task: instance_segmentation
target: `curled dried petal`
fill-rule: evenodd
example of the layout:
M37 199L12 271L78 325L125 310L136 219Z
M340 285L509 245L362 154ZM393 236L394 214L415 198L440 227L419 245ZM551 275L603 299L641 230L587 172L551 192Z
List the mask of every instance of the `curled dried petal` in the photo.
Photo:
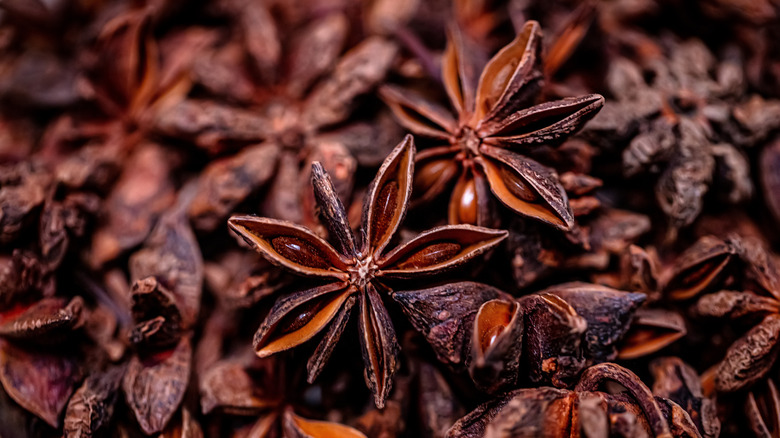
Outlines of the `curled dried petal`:
M713 236L704 236L680 256L675 265L675 270L666 287L666 294L673 299L687 299L692 297L716 283L729 263L731 262L736 251L729 243Z
M81 316L85 301L80 297L75 297L69 301L62 298L44 298L21 312L10 315L0 313L0 337L11 338L45 342L48 337L62 335L71 332L81 321Z
M536 436L542 431L548 431L561 430L561 423L568 423L575 398L574 394L570 391L547 387L522 389L507 393L479 406L474 410L456 422L447 433L446 438L475 438L512 436L512 431L519 427L520 436Z
M701 379L694 369L675 356L655 359L650 365L650 370L655 379L652 389L653 393L657 396L668 398L678 404L689 414L692 421L704 437L717 437L720 433L721 424L717 414L717 407L714 399L704 396Z
M126 368L123 364L90 375L75 392L68 403L64 421L63 431L66 438L90 438L101 433L103 428L111 421L121 382Z
M745 277L751 287L764 291L775 298L776 300L780 300L780 272L773 256L766 247L762 240L755 238L740 238L738 240L740 249L737 253L747 266L745 270Z
M145 346L162 347L172 347L178 343L183 330L182 323L182 316L175 295L153 277L148 277L137 281L133 285L131 290L132 306L132 314L135 324L130 335L130 341L136 344L141 344Z
M203 413L208 414L216 409L233 415L255 415L262 410L275 406L278 401L273 397L264 397L263 391L258 390L255 383L243 363L237 360L225 360L212 365L200 378L200 402Z
M658 404L649 388L640 380L638 376L626 368L610 363L605 363L590 367L584 372L576 386L575 390L579 392L596 390L606 381L614 381L625 387L642 410L655 436L671 438L669 427Z
M195 186L189 186L180 192L179 205L162 216L145 243L143 248L132 255L129 262L131 279L136 280L152 276L170 290L175 305L181 316L181 325L186 330L194 325L199 315L204 271L200 247L185 215L183 205Z

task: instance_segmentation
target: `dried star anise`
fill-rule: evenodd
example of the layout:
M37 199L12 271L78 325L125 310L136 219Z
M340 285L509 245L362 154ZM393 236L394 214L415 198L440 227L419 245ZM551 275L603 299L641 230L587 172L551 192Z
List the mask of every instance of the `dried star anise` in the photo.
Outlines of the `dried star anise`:
M649 435L659 437L699 437L698 431L688 415L673 401L655 396L634 373L616 364L606 363L588 368L581 377L574 390L568 390L546 387L522 389L511 392L482 405L458 421L448 432L447 438L499 438L545 436L570 437L589 436L612 436L633 437ZM614 393L602 388L609 381L619 384L622 391Z
M290 373L285 370L285 363L279 356L261 359L252 354L252 358L244 356L240 357L227 358L216 363L206 370L200 381L200 399L202 410L206 414L216 411L237 416L257 417L256 421L245 427L247 436L259 438L274 437L330 437L365 438L364 434L353 428L334 422L313 420L301 417L295 413L294 393L289 386L294 380L287 377Z
M75 337L75 331L83 321L82 314L84 303L80 296L69 300L62 298L44 298L31 304L17 303L13 308L4 308L0 313L0 383L9 396L22 407L36 415L53 427L60 426L60 416L81 377L82 370L75 352L56 347L58 342L68 341Z
M655 395L669 399L680 405L689 415L703 437L717 437L720 433L720 421L718 417L714 398L704 396L700 377L691 367L678 358L674 357L667 357L654 360L650 365L650 369L655 379L652 389Z
M403 125L416 134L448 142L447 146L435 147L419 154L415 187L419 202L427 202L437 197L454 184L449 204L449 222L483 225L495 223L492 202L488 190L514 213L537 219L564 230L574 228L574 218L565 192L553 170L528 157L515 152L543 144L555 144L577 130L600 109L605 99L596 94L532 105L542 86L541 57L541 31L537 22L529 21L513 41L496 54L482 69L476 49L468 46L465 37L453 28L442 63L443 81L450 100L457 113L457 120L444 108L397 88L386 86L379 91Z
M726 239L704 236L679 257L679 261L667 288L670 298L681 300L698 297L691 309L691 314L703 322L727 322L728 328L749 327L729 345L720 361L705 374L706 386L724 396L730 395L732 401L745 400L744 409L749 424L759 437L773 429L780 419L775 409L778 399L772 376L776 367L780 337L780 273L773 254L766 249L764 243L756 239L732 235Z
M621 257L619 271L615 273L605 273L596 277L604 284L624 290L636 291L645 294L645 302L633 315L633 319L618 347L620 359L634 359L646 356L666 347L685 336L687 332L685 321L682 315L674 310L667 308L659 301L661 296L658 261L655 252L647 251L635 245L631 245L625 249Z
M263 206L267 215L316 226L311 192L306 179L298 176L307 174L311 162L319 160L330 173L339 196L348 199L352 194L353 176L358 164L350 149L358 139L362 141L374 134L373 127L347 122L360 97L369 92L383 79L396 54L395 44L380 37L368 38L341 54L348 47L349 21L343 13L333 12L310 21L293 40L283 39L280 32L288 23L275 21L270 5L260 2L225 2L226 13L235 23L237 39L208 49L204 58L192 68L195 81L222 100L237 101L243 106L224 104L221 100L186 99L156 120L156 129L169 136L187 139L215 154L244 146L237 154L211 162L202 174L198 192L188 211L196 229L212 231L244 201L264 185L270 184Z
M732 392L751 386L766 376L775 364L780 343L780 293L777 289L765 290L758 289L754 292L750 290L740 291L724 290L702 296L695 305L695 313L700 317L721 318L739 321L757 321L752 328L730 346L723 361L718 365L715 380L716 389L723 392ZM775 267L771 266L772 271L770 275L780 278Z
M194 186L190 185L180 192L178 202L162 217L142 248L131 256L129 266L133 284L129 291L134 325L129 334L130 341L136 348L136 352L129 360L122 382L126 403L144 432L149 434L162 432L177 412L185 394L192 364L192 329L197 320L200 307L203 264L199 248L186 217L185 208L192 195Z
M377 407L382 407L390 391L399 347L394 330L380 293L392 292L385 280L418 278L439 273L461 264L493 247L506 237L506 232L467 225L440 227L423 233L416 238L388 252L387 248L404 217L411 196L415 147L409 134L393 151L383 164L369 189L363 211L362 240L358 245L347 220L346 213L324 169L317 163L313 164L312 181L321 216L335 247L305 228L285 221L247 216L234 216L229 219L229 226L249 244L271 261L298 274L332 280L328 284L289 295L278 300L254 337L254 350L261 358L292 348L312 338L330 324L329 329L308 363L309 381L313 381L323 368L347 323L352 306L359 305L359 329L367 383L374 395Z
M743 202L752 195L753 189L746 149L761 141L779 128L780 102L753 95L745 99L742 91L745 80L739 53L732 47L722 59L717 59L701 41L693 39L685 42L667 39L659 43L644 41L649 47L643 47L646 57L637 64L627 59L619 58L612 62L605 84L614 96L588 127L599 139L610 138L613 144L628 143L622 154L624 174L629 177L644 173L659 173L655 188L656 201L670 221L670 238L681 228L690 225L701 213L705 196L711 188L722 202L733 204Z
M630 327L632 316L644 298L641 294L624 292L586 283L571 283L554 286L540 292L515 299L507 294L487 285L470 282L459 282L418 290L393 292L393 298L400 304L412 323L428 340L439 360L456 368L467 368L470 376L482 391L493 392L514 388L523 381L550 382L557 387L565 387L586 365L615 359L617 355L616 344Z

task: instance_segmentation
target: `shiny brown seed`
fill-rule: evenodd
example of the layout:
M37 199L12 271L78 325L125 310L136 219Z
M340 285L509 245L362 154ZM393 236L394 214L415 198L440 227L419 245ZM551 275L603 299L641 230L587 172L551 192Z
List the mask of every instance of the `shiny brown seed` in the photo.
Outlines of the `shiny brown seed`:
M391 223L395 213L395 209L398 202L398 194L399 190L397 181L390 181L382 188L378 196L373 216L373 232L372 245L377 246L387 232L387 230Z
M284 257L294 262L304 266L327 269L329 265L321 251L312 245L299 238L291 236L282 236L271 239L271 244L275 251Z
M459 253L462 246L454 242L441 242L422 248L404 260L400 261L396 266L400 269L416 269L429 267L443 262L453 257Z
M462 185L461 191L455 193L456 199L458 199L457 216L458 214L458 223L473 224L477 223L478 208L478 204L475 179L471 178Z
M516 306L511 302L500 300L495 300L484 304L479 313L476 330L479 335L480 342L480 346L483 352L492 346L510 323Z
M433 186L449 166L453 165L453 161L450 159L440 159L438 160L433 160L425 163L416 170L414 178L413 187L414 192L421 196L424 193Z
M537 203L540 199L537 193L524 181L510 170L504 166L501 166L500 171L501 176L504 181L507 188L513 195L522 200L529 203Z
M482 350L485 351L493 345L504 330L504 326L493 326L482 335L481 344Z
M329 301L323 300L318 300L303 305L294 313L290 314L279 322L279 334L282 335L290 333L300 329L310 322L314 317L325 305Z
M696 266L683 273L681 276L679 287L682 288L686 288L694 286L701 282L724 260L725 256L721 256L709 261L709 262Z

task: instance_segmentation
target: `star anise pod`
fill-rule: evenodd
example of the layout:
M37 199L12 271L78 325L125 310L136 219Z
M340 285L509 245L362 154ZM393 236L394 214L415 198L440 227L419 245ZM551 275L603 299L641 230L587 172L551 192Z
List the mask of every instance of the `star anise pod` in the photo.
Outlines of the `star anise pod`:
M415 182L420 202L427 202L437 197L454 185L449 204L449 223L489 224L493 216L489 191L515 213L537 219L564 230L574 228L574 218L565 192L555 171L518 152L535 146L555 144L576 131L600 109L604 101L603 97L595 94L532 105L542 87L543 77L541 69L541 31L537 22L529 21L511 43L499 51L482 70L476 48L468 46L466 38L455 29L451 32L442 63L444 86L458 117L434 103L392 86L382 87L381 94L403 125L416 134L447 142L447 146L435 147L422 152L417 158L419 169ZM477 84L476 73L482 71Z
M259 358L242 356L222 359L207 369L200 380L200 402L204 414L219 412L231 415L257 417L253 424L246 427L249 436L259 438L282 437L326 437L365 438L364 434L355 429L336 422L314 420L305 418L295 413L294 381L285 368L289 365L281 357Z
M655 396L636 374L627 369L612 363L603 363L589 368L583 373L573 390L544 387L515 390L482 405L459 420L448 432L447 438L494 438L538 436L579 437L613 436L630 437L647 436L666 437L700 437L696 427L687 412L673 401ZM612 392L605 388L607 382L618 383L623 391ZM555 432L548 435L544 431Z
M600 282L622 290L635 291L645 295L644 303L636 312L628 330L618 347L620 359L633 359L646 356L664 348L684 337L687 332L685 320L681 314L660 304L661 284L659 277L659 263L655 250L646 251L637 245L630 245L623 250L620 259L620 266L617 272L607 272L594 275Z
M773 378L776 374L780 335L780 272L774 255L767 250L764 242L755 238L732 235L725 239L705 235L679 257L666 290L668 297L681 301L697 298L691 307L690 314L702 323L715 323L727 326L729 332L736 329L739 337L724 346L723 358L703 376L708 393L718 392L722 404L727 405L736 402L737 406L732 415L745 411L745 416L757 436L764 436L780 422L780 415L776 409L779 399ZM707 336L712 336L712 331L707 331ZM738 329L746 327L744 332Z
M440 361L456 369L466 368L477 387L483 391L492 393L517 387L524 381L549 382L558 387L565 387L589 364L612 360L617 357L616 345L629 329L633 314L644 299L643 294L625 292L586 283L569 283L553 286L541 292L515 298L491 286L470 282L455 282L425 289L393 292L393 298L400 304L415 328L425 336Z
M675 262L674 269L665 287L665 293L670 299L681 301L698 297L701 293L718 291L725 288L732 289L748 289L773 294L780 289L780 276L773 255L767 251L765 243L758 239L732 234L723 239L710 235L704 235L679 256Z
M118 160L141 140L150 138L153 121L186 96L192 85L188 71L195 55L214 35L201 28L190 28L180 32L173 32L160 39L153 37L153 8L123 10L104 22L90 49L84 51L80 88L83 98L95 104L96 116L88 116L78 113L67 113L50 125L42 143L43 155L55 163L60 155L70 151L72 146L80 146L88 142L96 142L114 150L114 159Z
M9 397L21 406L54 427L61 425L61 414L84 371L81 329L90 318L88 307L80 296L63 296L60 267L72 251L71 242L83 236L97 203L96 196L84 185L75 184L61 171L66 167L64 163L53 172L33 159L4 168L0 187L0 214L5 219L0 226L0 239L14 244L0 251L0 383Z
M387 280L418 278L439 273L461 264L493 247L506 237L506 232L467 225L454 225L435 228L390 251L387 248L404 218L411 195L415 147L409 134L393 151L382 165L368 191L364 206L361 233L362 241L358 244L346 218L346 212L322 166L314 162L312 169L312 182L323 222L329 230L333 246L306 228L285 221L249 216L232 216L228 221L230 228L269 260L293 272L330 281L324 285L291 294L278 300L255 335L254 346L257 356L264 357L299 345L315 336L329 324L329 329L308 363L309 382L316 378L332 352L347 322L352 306L359 307L359 326L366 381L374 395L377 407L382 407L390 390L397 363L396 357L399 349L394 330L380 293L391 293Z
M200 310L203 263L199 247L186 216L185 209L195 186L189 185L179 193L178 201L160 219L143 246L129 258L129 269L132 287L125 285L114 305L117 309L131 314L132 321L126 321L127 340L135 349L123 365L102 370L99 366L91 366L93 373L77 392L78 397L71 399L65 419L70 436L93 436L113 422L111 417L119 389L124 393L125 405L145 434L162 433L168 427L176 428L174 416L181 411L180 407L186 391L192 365L192 331L197 321Z
M40 156L44 160L57 165L64 161L70 162L64 172L77 172L100 181L92 182L102 194L112 189L101 211L99 229L93 240L94 255L88 263L96 268L143 242L164 210L173 200L175 183L169 177L179 160L174 152L152 140L152 122L185 96L191 87L191 81L187 71L194 55L213 35L200 28L191 28L178 32L171 32L159 40L153 36L153 9L130 9L121 12L104 23L90 51L85 51L83 87L85 96L94 105L93 112L69 112L50 124L42 139ZM143 184L147 190L138 190ZM80 147L76 155L71 152Z
M319 161L331 172L338 194L346 200L351 196L358 155L352 153L353 146L377 134L373 126L347 122L362 95L371 91L384 77L397 53L396 45L381 37L369 37L353 47L348 46L349 22L345 14L334 11L312 20L298 30L296 38L286 39L281 31L290 24L275 20L269 5L262 2L225 2L228 16L235 22L234 30L238 35L231 41L209 49L192 70L196 82L221 100L195 98L184 100L155 121L157 129L165 135L187 139L214 154L242 148L239 153L211 162L200 177L200 187L189 212L196 229L212 231L243 202L264 185L272 185L265 195L263 209L267 215L314 226L317 219L306 210L313 211L313 198L305 178L298 176L307 173L311 162Z
M701 379L694 369L677 357L664 357L651 361L650 370L655 380L652 388L654 395L667 398L678 404L690 415L691 419L703 437L719 437L721 424L717 414L717 407L713 396L704 396Z
M614 97L607 104L604 110L586 129L600 139L609 139L611 144L627 144L622 155L624 174L629 177L649 173L658 174L655 190L656 202L669 220L671 237L681 228L692 224L703 209L705 196L711 188L723 203L735 204L750 199L754 190L746 152L779 128L780 102L744 93L745 81L740 53L733 47L720 58L716 58L701 40L680 41L665 39L660 44L648 41L643 53L649 54L636 63L620 57L611 62L605 85Z
M765 378L776 363L780 336L780 289L775 287L765 288L753 287L744 291L724 290L704 295L695 303L694 310L696 316L752 323L752 328L730 346L724 359L720 362L716 371L715 386L719 392L732 392L749 387ZM764 256L753 257L749 263L753 265L754 269L777 281L780 277L780 272L764 248L753 248L753 252ZM743 282L740 286L749 286Z

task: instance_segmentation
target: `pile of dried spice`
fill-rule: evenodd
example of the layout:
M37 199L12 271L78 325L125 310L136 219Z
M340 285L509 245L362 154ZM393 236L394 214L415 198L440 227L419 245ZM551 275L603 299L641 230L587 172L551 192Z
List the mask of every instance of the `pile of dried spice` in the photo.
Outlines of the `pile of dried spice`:
M780 0L0 0L0 438L33 437L302 438L719 437L780 437L780 45Z

